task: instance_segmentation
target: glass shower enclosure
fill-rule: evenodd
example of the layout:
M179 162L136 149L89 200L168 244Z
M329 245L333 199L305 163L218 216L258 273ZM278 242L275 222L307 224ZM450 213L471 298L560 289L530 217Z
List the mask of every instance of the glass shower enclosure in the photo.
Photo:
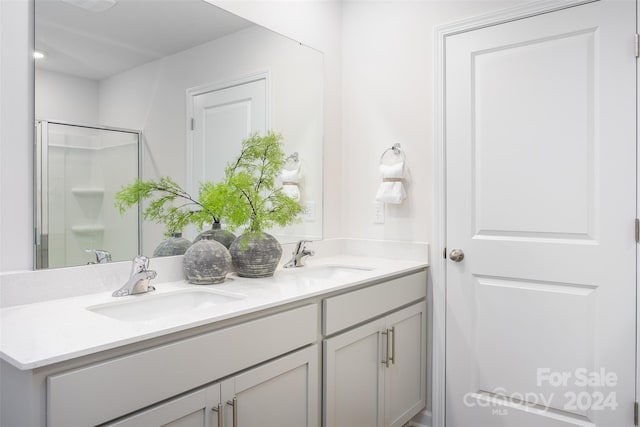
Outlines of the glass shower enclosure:
M112 261L132 260L140 251L141 216L140 209L131 209L121 215L114 205L114 195L122 186L131 183L140 176L140 166L141 135L139 131L100 127L83 126L74 124L41 120L36 123L35 182L35 268L50 268L74 266L97 262L96 250L107 251Z

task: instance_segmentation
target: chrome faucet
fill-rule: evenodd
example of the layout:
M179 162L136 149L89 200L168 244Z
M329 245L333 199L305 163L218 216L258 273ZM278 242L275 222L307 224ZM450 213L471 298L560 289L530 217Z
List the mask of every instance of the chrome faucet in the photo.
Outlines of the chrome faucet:
M111 254L110 252L105 250L99 249L86 249L85 252L95 254L96 258L96 263L100 264L112 262Z
M155 286L149 285L150 280L155 278L157 274L155 270L148 270L149 262L149 258L142 256L137 256L132 262L132 267L130 277L126 284L121 288L113 293L112 296L117 297L137 294L149 292L155 290Z
M315 252L311 250L307 250L305 245L311 241L301 240L297 244L295 249L292 254L292 258L282 267L287 268L304 267L304 261L306 257L315 255Z

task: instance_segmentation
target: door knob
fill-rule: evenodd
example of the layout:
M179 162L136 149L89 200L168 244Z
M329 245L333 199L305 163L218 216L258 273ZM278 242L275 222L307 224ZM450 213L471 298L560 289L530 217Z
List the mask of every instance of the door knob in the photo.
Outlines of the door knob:
M464 254L463 250L459 249L455 249L450 252L449 257L452 261L457 262L461 262L464 258Z

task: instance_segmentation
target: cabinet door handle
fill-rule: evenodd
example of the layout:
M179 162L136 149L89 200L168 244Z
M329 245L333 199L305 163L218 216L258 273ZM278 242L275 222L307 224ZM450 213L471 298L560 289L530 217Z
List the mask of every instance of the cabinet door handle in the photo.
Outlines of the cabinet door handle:
M232 406L233 410L232 411L232 427L236 427L238 426L237 421L237 409L238 405L237 401L237 397L234 397L233 400L227 401L228 405Z
M388 368L390 363L389 349L390 347L390 338L389 329L385 329L381 334L386 336L386 341L385 356L381 363L384 365Z
M212 410L213 411L217 413L217 427L222 427L224 426L223 419L223 414L222 403L220 403L216 406L218 407L213 407Z
M395 327L394 325L389 331L389 333L388 338L390 335L391 339L391 356L388 357L392 364L395 364L396 360L395 341L396 343Z

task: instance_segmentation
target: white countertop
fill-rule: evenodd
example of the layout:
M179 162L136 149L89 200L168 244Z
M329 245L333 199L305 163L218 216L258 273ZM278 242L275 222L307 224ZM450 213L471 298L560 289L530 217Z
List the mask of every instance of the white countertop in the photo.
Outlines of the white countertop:
M111 296L112 290L85 295L12 306L0 309L0 357L19 369L28 370L118 347L203 325L209 324L277 306L356 286L368 281L382 279L427 267L427 263L422 261L409 261L340 255L309 260L306 267L288 270L278 269L274 277L261 279L248 279L230 275L223 284L206 286L189 284L185 281L153 282L157 290L147 294L115 298ZM128 299L147 298L194 287L241 295L242 299L210 307L200 308L152 320L126 321L118 320L87 310L90 306ZM367 269L348 274L340 275L327 279L312 277L314 269L327 265L349 266Z

